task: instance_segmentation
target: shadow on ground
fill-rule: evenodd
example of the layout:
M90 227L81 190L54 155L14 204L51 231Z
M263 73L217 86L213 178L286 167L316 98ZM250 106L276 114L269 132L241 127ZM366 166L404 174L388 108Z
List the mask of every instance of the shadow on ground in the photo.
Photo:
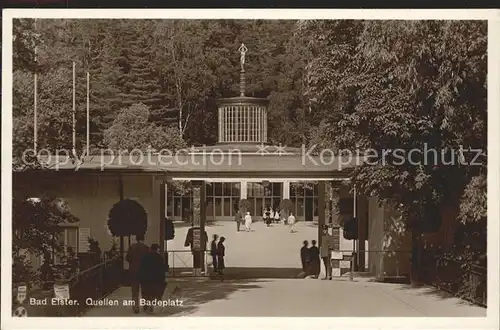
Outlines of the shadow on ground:
M108 317L112 316L151 317L168 317L187 316L197 310L201 305L218 300L227 300L231 294L238 291L247 291L262 288L261 284L268 281L262 280L226 280L224 281L216 280L187 278L185 279L171 279L168 284L168 287L163 297L163 301L168 302L168 306L159 307L155 307L155 311L151 314L144 313L141 308L141 313L134 314L131 307L121 306L114 309L109 308L100 312L99 315L86 315L89 316L97 316ZM115 295L110 299L130 299L130 287L121 287L119 292L123 297L119 298Z
M434 298L443 299L441 300L455 298L453 299L461 298L446 291L439 289L435 287L427 286L420 286L415 287L410 285L403 285L397 290L405 291L412 295L417 296L430 296ZM473 305L481 307L485 307L464 299L457 300L457 305L466 305L468 306Z
M261 279L285 279L298 278L302 270L299 268L282 268L260 267L229 267L224 270L224 279L227 280ZM192 268L175 268L175 275L171 278L181 278L185 276L189 277L192 273ZM220 279L220 276L212 274L210 279Z

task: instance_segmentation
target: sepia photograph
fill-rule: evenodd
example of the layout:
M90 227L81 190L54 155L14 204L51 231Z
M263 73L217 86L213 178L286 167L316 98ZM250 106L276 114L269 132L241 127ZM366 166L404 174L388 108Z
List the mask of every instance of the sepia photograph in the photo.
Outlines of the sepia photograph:
M101 317L137 318L180 317L287 317L371 318L400 317L465 319L487 317L488 300L487 224L488 212L488 89L488 80L488 15L483 19L360 19L218 18L141 18L33 17L4 13L4 52L10 48L11 80L3 85L2 129L12 140L2 142L2 171L11 175L11 187L2 187L2 208L9 207L9 237L2 231L2 251L9 245L12 260L2 260L2 279L8 270L11 281L10 303L12 323L22 317L96 318ZM7 165L3 147L8 141L9 158Z

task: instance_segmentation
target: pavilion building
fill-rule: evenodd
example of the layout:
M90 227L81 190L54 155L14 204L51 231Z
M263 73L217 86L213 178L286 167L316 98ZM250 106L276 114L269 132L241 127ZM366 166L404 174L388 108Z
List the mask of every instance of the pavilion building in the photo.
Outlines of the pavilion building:
M293 206L292 211L299 221L310 221L318 224L318 240L321 225L330 224L340 249L343 229L338 226L341 218L356 216L359 220L358 260L359 270L367 270L377 275L389 274L396 271L396 267L386 253L379 251L408 249L408 239L401 230L394 231L398 218L389 207L380 205L376 197L361 196L348 185L351 170L362 162L360 158L347 159L339 157L326 158L305 147L293 148L268 144L267 99L245 96L245 72L242 64L239 96L217 100L218 110L218 141L217 145L192 148L184 152L167 156L150 151L147 155L140 154L87 156L78 160L55 156L42 159L47 165L45 170L33 170L13 173L14 186L22 186L28 194L35 197L47 192L65 199L80 222L66 227L62 236L63 243L82 253L88 251L88 236L100 241L102 250L110 249L111 238L107 225L108 212L115 203L122 199L134 199L144 207L148 214L147 243L159 242L164 247L164 217L178 221L187 221L203 228L207 221L233 220L239 200L246 199L250 202L250 213L258 220L266 206L277 207L283 199L289 199ZM398 262L397 270L403 273L409 267Z

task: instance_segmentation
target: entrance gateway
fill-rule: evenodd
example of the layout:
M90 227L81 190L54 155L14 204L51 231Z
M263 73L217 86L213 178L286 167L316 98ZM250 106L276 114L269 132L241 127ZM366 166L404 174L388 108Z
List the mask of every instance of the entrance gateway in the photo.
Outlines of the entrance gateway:
M190 160L180 167L169 171L167 178L162 184L164 199L160 208L165 210L165 217L174 221L184 221L204 231L207 221L233 221L238 209L239 200L247 199L251 207L247 210L255 220L262 218L263 210L268 207L278 208L282 200L289 199L293 205L291 211L298 221L309 221L318 223L318 243L321 243L321 225L336 220L336 216L332 214L333 201L335 197L343 199L341 205L345 205L345 196L334 196L336 192L334 187L347 180L351 164L344 170L338 160L326 165L315 156L316 162L303 158L304 149L268 145L267 99L246 96L246 82L244 62L245 54L248 50L244 44L241 45L240 96L217 100L218 112L218 141L215 146L201 147L189 153ZM353 206L340 210L341 216L353 215ZM164 244L164 227L160 231L160 242ZM340 241L340 230L333 233ZM360 248L364 249L364 238ZM207 242L201 242L202 247ZM200 268L199 264L194 268ZM194 259L203 260L199 257Z
M109 249L112 241L106 223L109 210L120 199L135 199L146 209L148 220L147 244L159 243L165 251L165 222L160 220L168 216L174 220L191 219L195 225L203 228L208 221L234 219L235 205L242 199L249 200L251 217L259 218L264 207L278 205L284 199L289 199L294 213L298 221L314 222L317 226L319 241L321 225L330 222L339 223L338 219L353 215L354 196L341 184L347 181L354 166L360 162L355 158L349 160L336 158L323 163L318 155L304 155L305 149L270 145L268 141L267 100L262 98L248 97L245 93L245 69L243 64L240 74L240 96L218 100L218 142L213 146L201 147L186 154L176 155L175 162L167 163L164 158L152 151L142 162L134 156L93 155L83 157L76 162L61 156L39 157L41 162L47 163L47 170L30 170L13 173L13 183L31 190L27 193L32 196L39 196L50 189L53 194L66 200L72 213L81 220L76 227L67 228L65 238L79 251L80 241L86 242L89 236L99 241L103 250ZM371 203L378 218L370 232L370 236L377 235L376 242L383 239L383 210L374 208L376 203ZM358 196L357 213L361 224L368 221L368 206L365 197ZM366 226L360 225L358 252L365 251ZM187 193L173 189L179 181L188 182L191 187ZM339 214L333 211L334 200L339 200ZM358 264L364 265L364 254L360 252ZM44 185L34 185L29 183L43 181ZM337 231L334 235L340 240L342 235ZM375 261L373 265L381 269Z

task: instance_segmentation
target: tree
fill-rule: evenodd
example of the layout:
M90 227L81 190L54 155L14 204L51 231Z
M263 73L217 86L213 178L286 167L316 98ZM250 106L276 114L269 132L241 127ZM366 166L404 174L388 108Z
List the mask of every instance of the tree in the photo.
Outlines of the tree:
M158 126L148 120L149 116L149 107L143 104L134 104L127 108L123 109L114 121L112 126L104 132L104 141L108 148L115 150L129 150L137 149L145 151L151 148L158 150L167 149L173 151L185 146L185 142L181 139L174 128L162 127Z
M108 218L108 227L113 236L120 237L135 235L144 235L147 230L147 214L144 208L137 202L133 200L125 199L114 204L109 213Z
M338 21L334 22L311 22L308 31L317 42L311 46L313 54L317 49L323 51L311 65L309 80L310 95L317 113L325 117L321 126L324 132L322 145L339 149L374 149L379 155L371 158L371 162L356 169L353 176L357 189L368 195L378 195L384 200L399 206L406 219L416 219L423 221L428 218L424 213L435 206L439 208L452 207L457 211L462 193L470 178L484 172L483 166L465 166L458 161L456 153L461 148L486 148L486 26L484 22L466 21L415 21L411 22L395 21ZM383 150L401 149L407 152L413 149L423 150L433 148L451 158L451 150L455 151L455 163L446 166L437 158L425 163L423 158L418 165L405 162L399 165L394 157L386 157L384 163L381 156Z
M18 282L23 281L27 282L33 280L35 274L32 271L28 256L30 254L37 257L49 253L56 252L60 252L62 247L58 242L58 236L62 229L61 224L78 222L78 219L70 211L65 201L60 199L48 196L44 196L40 198L26 198L25 196L15 194L13 200L13 212L12 221L13 237L12 242L13 252L13 282Z

